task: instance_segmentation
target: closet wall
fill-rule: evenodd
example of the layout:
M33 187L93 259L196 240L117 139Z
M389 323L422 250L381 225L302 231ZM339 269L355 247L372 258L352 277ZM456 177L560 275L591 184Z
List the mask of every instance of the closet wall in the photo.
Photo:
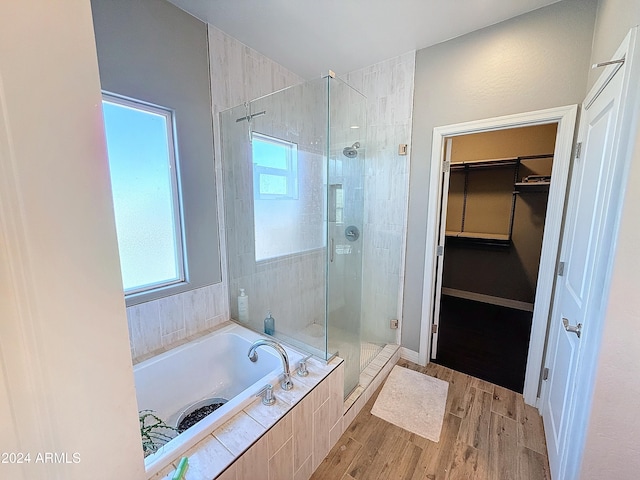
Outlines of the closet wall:
M556 125L552 124L488 132L457 137L452 140L451 171L447 213L447 231L452 234L461 230L461 214L465 203L464 230L482 233L494 232L508 235L512 201L515 197L515 206L510 241L502 241L501 245L481 240L447 237L443 277L443 287L530 303L534 301L548 194L548 188L537 186L520 188L513 185L529 175L550 175L552 168L552 159L521 160L515 179L515 166L499 167L474 167L468 171L466 201L464 169L455 169L455 163L483 160L552 154L555 146Z

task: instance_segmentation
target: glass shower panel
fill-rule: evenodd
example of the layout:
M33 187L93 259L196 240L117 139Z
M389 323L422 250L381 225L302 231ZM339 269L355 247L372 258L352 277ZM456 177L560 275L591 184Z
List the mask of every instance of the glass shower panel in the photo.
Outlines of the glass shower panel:
M359 384L361 341L361 314L364 208L365 122L366 100L364 96L340 80L328 77L329 117L327 196L327 229L328 239L327 278L328 350L337 352L345 361L345 396Z
M326 152L327 134L326 80L318 79L274 93L221 113L223 184L231 316L257 331L264 332L264 320L270 311L275 321L273 336L320 357L326 359L326 292L325 288L326 240L325 218L326 206L325 184L327 164ZM249 298L248 316L240 317L236 298L243 288Z

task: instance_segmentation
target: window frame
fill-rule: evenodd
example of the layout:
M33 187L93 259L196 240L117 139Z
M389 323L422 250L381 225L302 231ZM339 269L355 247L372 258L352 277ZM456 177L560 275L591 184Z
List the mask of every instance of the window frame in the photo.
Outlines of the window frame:
M102 101L129 108L165 117L167 140L167 148L169 167L169 174L171 193L171 200L175 246L174 253L178 271L177 278L143 285L125 290L123 280L123 289L125 301L138 296L155 292L174 286L188 283L188 267L186 247L184 217L184 207L181 190L180 166L178 156L178 150L175 115L176 110L103 90L102 95ZM113 187L111 191L113 197Z

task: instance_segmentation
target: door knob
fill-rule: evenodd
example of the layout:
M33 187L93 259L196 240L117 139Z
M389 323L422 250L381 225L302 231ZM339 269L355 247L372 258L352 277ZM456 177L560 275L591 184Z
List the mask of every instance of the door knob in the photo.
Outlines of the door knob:
M563 317L562 320L563 325L566 331L571 333L575 333L579 339L581 336L581 332L582 326L581 322L574 326L570 325L568 319Z

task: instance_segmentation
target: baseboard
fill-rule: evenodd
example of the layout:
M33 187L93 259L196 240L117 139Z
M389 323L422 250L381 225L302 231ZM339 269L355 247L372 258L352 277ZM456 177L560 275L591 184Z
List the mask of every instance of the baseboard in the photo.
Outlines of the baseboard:
M400 355L402 359L415 363L419 364L419 353L415 351L408 349L404 347L400 347Z

